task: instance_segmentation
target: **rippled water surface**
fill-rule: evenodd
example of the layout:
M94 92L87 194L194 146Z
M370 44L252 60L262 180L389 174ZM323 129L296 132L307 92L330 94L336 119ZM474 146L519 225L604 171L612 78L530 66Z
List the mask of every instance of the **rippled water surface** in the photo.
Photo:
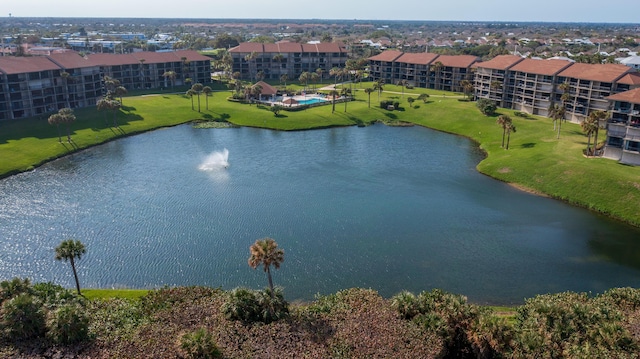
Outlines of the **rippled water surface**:
M476 172L475 167L482 157L476 147L466 139L421 128L395 128L382 125L286 133L247 128L198 130L185 125L118 140L51 163L32 171L0 181L0 278L19 276L73 286L69 264L54 261L54 249L61 240L72 237L85 242L88 252L78 263L81 284L86 287L132 287L153 288L165 285L249 286L257 289L267 284L265 272L248 268L249 245L260 237L274 237L285 251L285 263L274 274L274 282L284 287L288 299L312 299L315 293L327 294L348 287L371 287L387 297L405 289L417 292L435 287L467 295L475 302L517 303L536 294L569 290L600 292L613 286L636 286L640 278L640 231L564 203L523 193ZM208 164L227 148L229 168Z

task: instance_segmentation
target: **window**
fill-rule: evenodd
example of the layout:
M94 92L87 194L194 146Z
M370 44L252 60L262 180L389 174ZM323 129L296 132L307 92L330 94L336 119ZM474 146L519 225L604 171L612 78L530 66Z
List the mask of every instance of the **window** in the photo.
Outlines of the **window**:
M631 151L640 152L640 142L632 141L627 141L625 148L625 150Z

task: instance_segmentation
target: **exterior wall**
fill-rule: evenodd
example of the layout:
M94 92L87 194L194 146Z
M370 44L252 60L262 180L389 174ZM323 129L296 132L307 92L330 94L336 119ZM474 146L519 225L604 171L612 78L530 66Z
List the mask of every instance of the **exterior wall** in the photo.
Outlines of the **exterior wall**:
M473 81L473 75L470 68L466 68L443 66L438 66L423 64L416 64L394 61L395 62L381 61L370 61L369 66L370 70L369 74L371 80L376 81L382 79L387 83L391 84L395 84L402 80L406 80L411 86L448 91L456 91L463 92L460 83L463 79Z
M596 110L607 111L610 103L604 98L613 94L612 90L613 84L604 82L584 80L572 78L558 77L558 84L565 83L569 83L569 90L570 98L565 105L567 118L572 122L579 123L583 121L591 112ZM556 92L554 100L560 103L562 94L559 90Z
M548 116L548 111L553 101L554 89L554 76L543 75L521 72L513 72L506 87L506 93L505 104L510 108L535 115Z
M505 106L505 100L509 100L510 96L505 98L505 82L507 78L505 70L500 70L478 67L475 73L474 81L475 85L475 94L477 98L484 98L492 100L500 107L511 107L509 106ZM500 85L498 86L491 86L495 83Z
M289 80L296 80L304 72L314 73L319 68L324 71L323 78L327 77L330 70L335 67L341 68L345 67L347 57L347 53L303 52L259 52L255 54L256 58L252 60L247 60L246 57L251 54L247 52L231 52L233 60L232 72L240 72L240 79L255 79L256 75L262 71L266 79L279 80L282 75L286 74ZM273 60L277 54L283 55L283 60L279 61Z
M614 101L611 111L611 117L607 124L607 136L604 157L620 161L622 163L633 165L640 165L640 104L633 104L628 102Z

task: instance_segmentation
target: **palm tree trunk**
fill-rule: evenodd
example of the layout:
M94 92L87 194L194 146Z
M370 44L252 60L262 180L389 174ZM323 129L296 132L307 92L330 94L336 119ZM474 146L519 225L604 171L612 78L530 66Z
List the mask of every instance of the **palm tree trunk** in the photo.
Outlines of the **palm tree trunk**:
M79 281L75 265L74 258L72 257L71 256L70 261L75 281L78 295L81 295Z
M596 127L594 139L594 144L593 155L595 156L597 149L598 140L597 142L598 136L598 127ZM599 122L598 125L599 127Z
M505 143L505 139L506 129L503 129L502 143L501 147L504 148Z
M116 110L114 110L113 113L113 121L114 127L118 128L116 127L118 127L117 121Z
M67 135L68 143L71 143L70 131L70 127L68 122L66 126L67 128Z
M198 112L201 112L200 97L199 93L198 96Z
M589 156L591 152L590 149L591 139L591 135L590 133L588 137L587 152L587 156Z
M505 149L508 150L510 141L510 131L507 136L507 140L506 147Z
M274 288L272 278L270 271L270 267L267 267L267 271L269 286L271 292L271 296L273 300L275 297Z
M59 143L61 143L61 134L59 128L59 124L56 124L57 130L59 137Z

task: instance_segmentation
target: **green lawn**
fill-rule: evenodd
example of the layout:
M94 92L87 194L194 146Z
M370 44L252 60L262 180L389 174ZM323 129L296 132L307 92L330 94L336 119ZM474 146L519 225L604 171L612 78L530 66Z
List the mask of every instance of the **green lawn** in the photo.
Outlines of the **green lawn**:
M56 128L48 125L46 117L0 122L0 177L29 169L48 160L63 156L76 150L123 136L200 119L208 120L225 119L236 125L285 130L300 130L371 123L377 120L409 122L447 132L459 134L475 140L489 156L478 165L479 171L501 180L621 219L636 226L640 225L640 167L625 166L611 160L583 158L582 151L588 139L582 134L579 124L564 123L560 139L556 139L551 119L533 116L527 119L516 117L511 110L498 109L499 113L511 115L518 130L512 135L509 151L501 148L502 130L496 123L496 117L484 117L475 107L475 103L458 101L460 94L421 89L405 89L405 95L401 96L402 88L386 84L381 99L396 99L406 108L396 111L381 110L378 106L378 93L371 93L371 108L368 108L368 97L362 90L372 84L354 85L356 101L347 103L347 112L344 104L336 104L336 110L333 114L330 105L294 112L284 111L277 118L266 107L228 102L229 90L215 92L209 99L209 110L205 109L205 96L200 97L201 114L197 112L199 99L193 98L195 112L191 108L191 100L180 94L164 94L124 98L124 109L118 114L119 130L105 125L105 120L111 122L111 112L99 113L94 107L76 110L77 121L71 125L73 144L68 144L64 137L65 128L61 127L63 143L59 144ZM429 93L431 97L427 103L416 101L413 108L408 108L407 97L416 97L421 93ZM606 134L602 130L600 140L604 140Z

